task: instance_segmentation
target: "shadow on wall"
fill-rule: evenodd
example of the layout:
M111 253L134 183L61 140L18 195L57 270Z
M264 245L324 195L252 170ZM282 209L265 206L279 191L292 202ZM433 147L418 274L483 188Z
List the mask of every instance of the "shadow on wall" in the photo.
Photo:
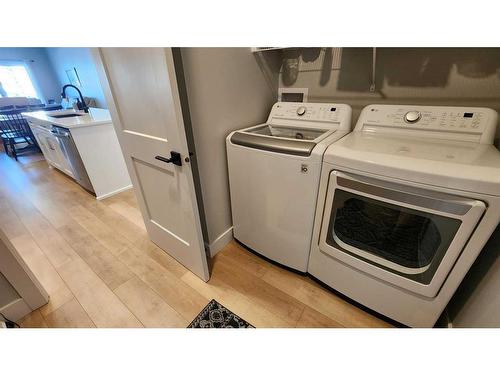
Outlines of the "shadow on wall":
M471 106L478 107L490 107L500 112L500 48L376 48L375 92L371 92L373 48L291 48L280 51L281 63L279 86L286 87L309 88L308 96L310 101L323 102L345 102L351 105L353 112L353 121L356 122L362 108L369 104L397 104ZM496 145L500 148L500 121L497 128Z
M380 89L384 89L383 85L411 87L431 87L442 88L447 85L451 70L456 64L458 74L464 77L480 79L495 76L500 79L500 48L378 48L377 52L376 75L376 86ZM372 48L342 48L341 68L338 75L337 90L342 91L368 92L372 81ZM317 62L317 67L320 72L318 84L325 87L331 79L333 48L298 48L284 50L281 69L282 81L285 86L291 86L295 84L301 70L300 61L307 62Z
M279 78L279 74L282 64L282 59L280 51L276 50L274 51L269 51L265 53L265 57L260 53L255 53L254 57L262 72L270 89L272 94L276 99L278 96Z
M446 87L453 64L452 54L446 49L434 49L430 48L414 49L400 48L402 49L378 49L376 64L376 87L380 90L384 89L384 84L395 87L431 87L442 88ZM343 68L340 72L337 88L340 91L368 91L371 83L372 61L372 48L368 49L346 49L342 56ZM363 71L366 74L358 74Z

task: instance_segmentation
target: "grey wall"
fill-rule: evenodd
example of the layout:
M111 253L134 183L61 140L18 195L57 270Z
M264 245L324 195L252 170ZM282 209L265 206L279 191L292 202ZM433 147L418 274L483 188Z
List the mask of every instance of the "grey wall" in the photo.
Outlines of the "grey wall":
M264 122L272 105L276 99L277 71L274 83L261 69L260 63L248 48L184 48L181 50L192 125L195 142L209 243L213 252L219 250L217 239L232 228L227 170L225 138L233 130Z
M320 62L321 58L317 55L320 49L309 48L280 52L283 64L288 69L282 69L280 76L280 87L309 87L309 101L314 102L338 101L350 104L353 109L353 121L355 122L362 108L368 104L378 103L397 104L409 103L413 104L432 105L484 106L500 111L500 48L377 48L376 91L372 94L369 90L372 74L372 48L342 48L341 69L323 68L321 62L317 70L296 72L293 68L293 62Z
M0 274L0 309L3 307L20 298L18 294L1 272Z
M330 101L350 104L353 108L353 125L364 106L372 103L473 106L490 107L500 112L500 48L377 48L376 81L376 90L373 94L369 90L372 78L372 48L342 48L341 69L322 68L319 49L308 49L279 51L282 64L279 83L280 87L309 88L309 101L325 102ZM499 229L486 246L448 306L450 316L455 327L500 327L500 236ZM319 62L320 69L312 71L301 71L293 67L307 66L302 63ZM500 131L500 125L497 130L497 148Z
M90 50L89 48L46 48L47 55L52 67L59 90L65 84L70 83L65 70L76 68L80 80L82 85L80 89L85 97L95 98L97 107L102 108L107 108L106 102L100 84ZM67 92L72 96L77 96L76 91Z
M42 102L47 102L49 99L60 100L60 87L44 48L0 48L0 60L17 60L25 62L28 69L36 90L40 94Z

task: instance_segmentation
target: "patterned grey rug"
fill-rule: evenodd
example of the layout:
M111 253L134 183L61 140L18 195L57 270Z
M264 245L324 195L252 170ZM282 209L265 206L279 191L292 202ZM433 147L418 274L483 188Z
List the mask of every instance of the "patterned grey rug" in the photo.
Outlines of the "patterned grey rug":
M187 328L256 328L253 326L243 319L226 308L214 299L212 299L208 304L196 317Z

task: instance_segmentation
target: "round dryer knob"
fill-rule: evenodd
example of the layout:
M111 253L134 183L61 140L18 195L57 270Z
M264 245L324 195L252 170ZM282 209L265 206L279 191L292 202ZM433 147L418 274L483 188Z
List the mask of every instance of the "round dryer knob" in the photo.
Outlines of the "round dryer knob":
M405 114L404 119L407 123L414 123L418 121L421 117L421 113L418 111L410 111Z
M297 115L301 116L305 114L307 109L305 106L301 106L297 108L297 112L296 110Z

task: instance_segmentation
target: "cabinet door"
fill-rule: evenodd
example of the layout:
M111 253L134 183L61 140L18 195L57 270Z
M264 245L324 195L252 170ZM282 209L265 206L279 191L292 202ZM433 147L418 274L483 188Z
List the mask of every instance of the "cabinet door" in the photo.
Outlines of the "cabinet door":
M57 137L44 131L39 130L36 128L32 128L33 133L35 136L38 142L46 160L49 164L57 168L71 177L74 177L69 164L64 154L60 145Z
M58 152L58 148L59 148L58 142L56 138L52 136L43 134L43 137L48 149L48 161L55 167L62 170L62 164L60 156Z
M58 167L61 171L72 177L74 177L73 173L72 172L70 164L63 150L63 146L59 143L61 142L59 138L51 135L51 139L55 150L54 149L55 158L57 158L59 166Z
M39 145L46 160L49 164L53 164L52 160L51 159L51 152L50 148L48 144L44 133L35 128L32 128L33 133Z
M35 138L41 149L43 154L44 154L45 158L47 158L46 155L48 153L47 148L47 146L45 142L37 128L31 128L32 132L35 137Z

